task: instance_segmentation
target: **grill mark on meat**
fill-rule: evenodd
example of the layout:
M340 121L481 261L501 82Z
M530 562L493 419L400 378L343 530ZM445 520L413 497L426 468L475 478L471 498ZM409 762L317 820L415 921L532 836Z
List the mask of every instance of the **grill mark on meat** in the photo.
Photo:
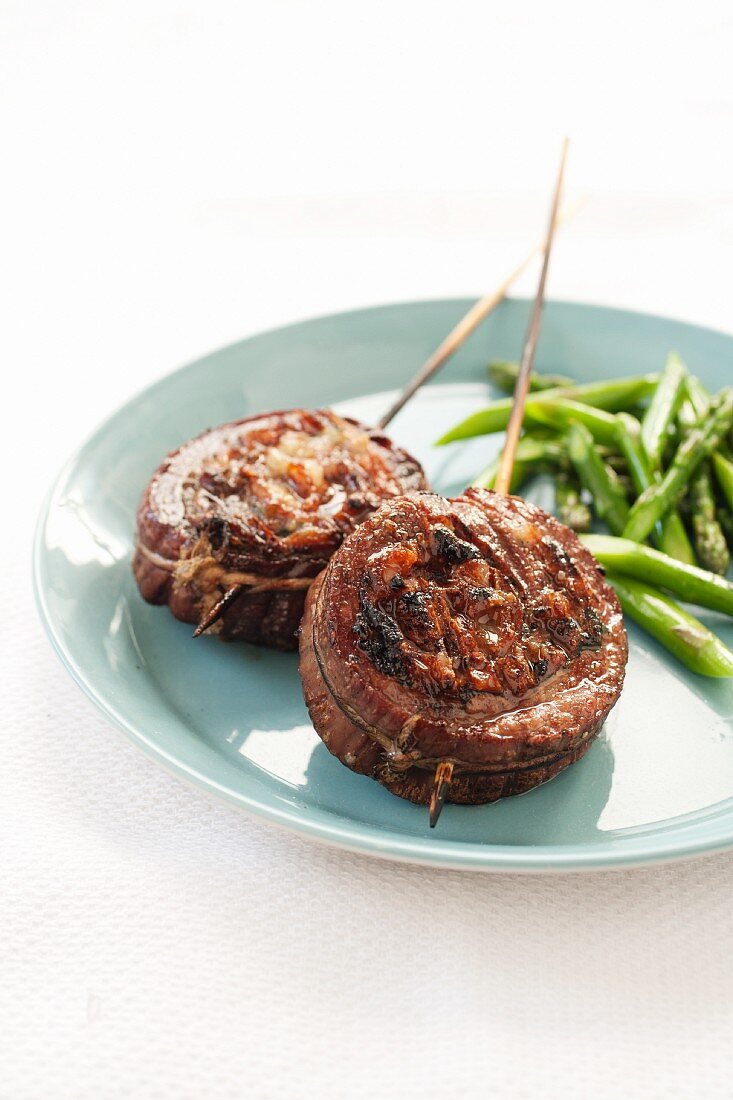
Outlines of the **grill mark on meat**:
M465 703L480 692L521 694L535 679L531 671L544 639L531 644L532 655L529 659L514 646L514 636L526 638L521 606L500 570L488 564L469 540L473 532L455 516L450 519L465 537L461 538L443 521L425 534L423 547L411 569L400 575L400 599L394 600L393 576L385 583L374 557L365 573L371 589L369 615L365 614L363 590L361 610L355 624L362 650L370 655L376 668L402 683L419 684L431 698L449 692ZM549 620L544 629L564 658L580 645L580 633L572 621ZM493 586L474 584L470 571L479 569L493 580ZM378 623L377 611L387 616Z
M437 555L452 565L480 558L480 552L471 543L459 538L445 526L439 525L434 528L433 534L437 547Z
M572 559L561 545L554 539L546 535L541 539L542 545L549 550L555 562L565 570L569 575L576 576L578 571Z
M590 635L596 640L600 640L607 631L605 624L601 620L595 608L591 605L587 605L584 609L584 616L589 626Z
M564 651L568 658L577 655L581 649L581 633L577 623L572 617L559 618L553 617L546 620L546 628L549 635L556 645Z
M354 623L354 632L359 640L359 646L368 656L377 669L401 683L410 684L410 675L403 651L404 635L393 618L374 604L363 589L360 594L360 609Z
M483 559L493 564L501 573L506 582L517 594L522 596L526 595L527 589L523 573L521 554L517 552L508 540L500 538L497 532L489 526L479 531L474 528L472 532L472 540L481 553ZM473 495L476 491L469 488L466 492L464 499L474 505ZM512 498L506 498L510 508Z

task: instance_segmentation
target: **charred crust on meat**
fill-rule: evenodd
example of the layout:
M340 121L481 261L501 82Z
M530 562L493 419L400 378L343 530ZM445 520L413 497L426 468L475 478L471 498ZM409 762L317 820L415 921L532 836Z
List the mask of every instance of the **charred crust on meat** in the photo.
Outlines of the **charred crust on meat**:
M581 644L582 648L596 649L600 648L602 639L607 629L592 606L588 605L584 609L584 617L587 629L581 632Z
M566 655L570 659L578 655L583 646L583 635L578 624L573 617L552 617L545 622L547 632L552 640Z
M403 684L411 683L410 672L403 653L404 636L394 618L380 608L367 596L366 591L362 588L359 599L359 611L355 620L353 630L358 639L358 644L379 671Z
M563 547L552 536L544 535L541 541L543 546L547 548L558 563L571 575L577 575L578 570L573 560Z
M567 638L579 629L577 624L574 619L568 617L558 618L549 618L546 625L549 633L554 637L561 639Z
M430 598L428 594L418 589L404 593L399 600L400 606L406 610L407 615L412 622L428 630L433 629L433 619L430 613Z
M600 618L595 608L591 605L587 605L584 609L584 616L586 621L589 625L589 629L592 636L600 638L607 632L607 628Z
M473 544L460 538L445 525L436 525L432 532L437 548L437 555L452 565L456 565L481 558L481 553Z

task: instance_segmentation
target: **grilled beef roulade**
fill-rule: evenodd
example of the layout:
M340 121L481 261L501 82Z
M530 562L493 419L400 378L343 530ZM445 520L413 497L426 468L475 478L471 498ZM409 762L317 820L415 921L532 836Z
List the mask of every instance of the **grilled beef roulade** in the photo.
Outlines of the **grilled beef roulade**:
M620 607L597 562L567 527L527 501L473 488L452 501L427 492L403 496L387 502L343 543L309 593L301 634L301 669L305 698L314 726L332 753L353 770L375 778L394 793L417 803L428 803L436 765L443 760L455 764L448 800L478 804L527 790L551 778L586 751L621 692L627 655L627 642Z
M426 487L420 464L381 433L326 410L293 410L256 416L207 431L168 456L145 489L138 512L134 573L143 598L154 604L168 604L174 616L186 622L199 623L221 603L224 612L212 629L227 639L240 639L284 649L295 649L307 589L345 537L387 498Z

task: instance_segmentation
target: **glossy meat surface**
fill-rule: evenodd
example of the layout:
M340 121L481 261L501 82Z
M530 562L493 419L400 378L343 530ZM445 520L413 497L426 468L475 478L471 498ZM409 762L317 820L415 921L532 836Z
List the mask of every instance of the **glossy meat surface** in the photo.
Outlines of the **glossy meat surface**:
M174 616L195 624L235 585L241 585L240 593L212 629L227 638L248 640L286 649L296 648L306 589L345 537L387 498L426 485L420 465L385 436L326 410L292 410L253 417L207 431L168 456L145 489L138 512L137 546L133 567L143 597L151 603L168 603Z
M460 801L486 801L542 783L585 751L621 692L628 648L620 609L596 562L572 532L542 510L518 498L472 489L451 502L429 492L390 500L342 545L310 595L301 638L301 665L306 700L316 728L330 749L348 766L371 775L406 797L426 802L436 762L449 759L456 767L450 798Z

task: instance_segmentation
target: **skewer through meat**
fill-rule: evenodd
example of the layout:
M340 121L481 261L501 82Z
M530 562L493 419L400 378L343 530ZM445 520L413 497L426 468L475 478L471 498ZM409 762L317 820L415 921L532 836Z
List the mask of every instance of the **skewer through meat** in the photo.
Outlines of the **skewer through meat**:
M154 604L168 604L175 617L194 624L213 622L212 629L226 639L239 639L283 649L297 649L297 633L308 587L347 535L388 498L427 486L420 464L382 433L326 410L295 410L253 416L206 432L166 457L146 488L139 507L134 572L143 598Z
M397 795L418 803L429 803L437 763L453 764L449 801L477 804L525 791L548 780L585 753L620 694L628 654L620 606L596 561L567 527L526 500L471 488L452 501L430 493L409 494L387 502L342 544L310 591L301 632L301 669L305 698L314 726L332 753L353 770L375 778Z

